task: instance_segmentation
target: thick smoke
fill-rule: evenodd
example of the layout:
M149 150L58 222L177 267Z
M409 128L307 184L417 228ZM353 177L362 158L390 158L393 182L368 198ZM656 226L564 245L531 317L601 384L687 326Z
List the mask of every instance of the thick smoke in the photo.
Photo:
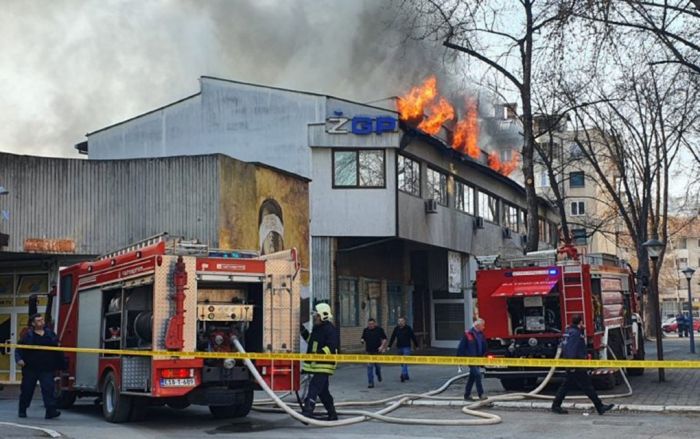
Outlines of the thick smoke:
M83 140L86 133L150 110L198 91L197 77L207 75L288 88L319 92L361 101L372 101L403 93L430 73L435 73L448 85L447 78L461 77L448 74L442 47L433 42L408 39L402 2L363 0L345 1L198 1L122 1L14 0L4 2L0 12L0 75L3 87L0 111L4 123L0 127L0 150L34 155L75 156L73 145Z

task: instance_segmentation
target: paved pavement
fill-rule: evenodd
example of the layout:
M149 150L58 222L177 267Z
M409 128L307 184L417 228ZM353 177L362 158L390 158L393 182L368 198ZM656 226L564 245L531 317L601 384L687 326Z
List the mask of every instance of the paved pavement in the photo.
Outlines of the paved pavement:
M503 416L504 422L496 426L474 428L405 426L374 422L322 431L325 437L357 439L371 436L375 439L393 438L397 436L434 438L481 437L485 434L500 438L535 437L540 439L570 437L585 437L598 438L602 434L618 434L624 437L695 437L696 415L615 413L600 417L585 411L575 411L567 417L560 417L543 410L517 410L497 408L488 410ZM164 436L178 438L218 435L236 437L298 437L305 434L305 427L281 414L253 413L247 419L232 421L218 421L211 419L206 408L192 407L182 411L160 408L149 409L148 421L124 425L107 424L89 399L82 399L73 410L66 410L58 420L44 421L42 404L38 399L30 409L28 418L21 423L54 429L71 438L124 438L137 439ZM332 380L331 389L337 401L359 400L370 401L404 393L422 393L440 386L457 372L455 367L410 366L410 381L401 384L399 366L383 366L384 380L373 389L367 389L365 365L342 365ZM700 405L700 396L696 390L700 380L700 370L666 370L667 382L658 384L656 370L647 370L644 376L631 378L634 396L612 401L627 404L678 405ZM401 409L395 413L401 417L451 419L465 416L455 407L412 407ZM0 394L0 422L16 422L16 389L7 386ZM664 338L666 359L696 359L688 353L688 339ZM0 424L0 438L49 437L43 434ZM487 393L494 395L504 393L498 380L489 379L485 383ZM463 394L463 380L449 388L443 395L459 397ZM648 358L655 358L654 342L650 341L647 347ZM557 387L554 383L546 389L545 393L553 394ZM620 392L620 386L612 392Z

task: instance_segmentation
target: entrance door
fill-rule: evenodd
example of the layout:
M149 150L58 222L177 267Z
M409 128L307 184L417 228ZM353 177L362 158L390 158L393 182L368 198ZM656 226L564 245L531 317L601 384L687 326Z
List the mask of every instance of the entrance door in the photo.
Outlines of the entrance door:
M14 375L12 370L14 362L12 359L12 354L11 349L3 348L0 351L0 382L9 382L11 374L14 379ZM12 320L12 314L8 312L2 312L0 315L0 341L3 343L14 343L14 338Z
M436 347L449 348L456 348L465 330L465 311L463 299L432 300L432 315L437 317L433 320L432 345Z

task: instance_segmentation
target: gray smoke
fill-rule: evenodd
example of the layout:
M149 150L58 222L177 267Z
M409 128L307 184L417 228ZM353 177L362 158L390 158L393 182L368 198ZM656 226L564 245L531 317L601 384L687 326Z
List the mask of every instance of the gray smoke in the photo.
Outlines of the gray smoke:
M34 155L75 156L73 145L84 139L84 134L153 109L198 91L197 77L208 75L261 84L324 93L359 101L371 101L403 93L430 73L437 73L443 85L453 88L464 79L446 67L445 52L439 44L407 38L405 5L396 1L355 0L351 1L267 1L263 0L213 1L132 1L6 0L0 10L0 73L2 88L0 150Z

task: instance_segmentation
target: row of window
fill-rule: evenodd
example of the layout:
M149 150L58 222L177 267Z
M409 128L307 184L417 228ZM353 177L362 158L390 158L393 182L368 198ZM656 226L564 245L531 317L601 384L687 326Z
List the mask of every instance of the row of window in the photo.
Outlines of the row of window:
M458 210L474 216L481 216L487 221L497 224L501 223L512 230L525 232L525 211L503 201L503 217L499 218L499 199L462 181L455 179L455 196L454 207ZM398 161L398 189L409 194L420 197L421 193L420 162L399 154ZM444 206L448 206L448 194L447 187L448 177L446 173L429 167L426 174L427 198L434 199L438 203Z
M333 150L333 187L338 188L386 188L385 167L385 150ZM481 216L484 220L507 227L521 233L526 233L526 211L504 201L499 202L498 198L463 181L455 179L455 196L454 207L458 210L474 216ZM421 162L400 154L397 161L397 181L399 190L418 197L422 196ZM428 166L426 174L426 198L432 199L444 206L448 206L448 174ZM585 211L585 203L581 202L571 209L574 215L583 215ZM550 233L548 225L545 233L541 233L541 237L550 236L545 242L551 242L555 233Z
M688 258L678 258L677 261L677 265L679 269L684 269L688 267ZM697 263L696 267L700 267L700 257L697 262Z
M677 241L676 248L681 249L687 249L688 247L688 238L681 238ZM697 244L698 247L700 247L700 239L698 239Z
M586 184L585 173L582 171L569 172L569 180L568 178L570 188L584 188ZM546 171L541 171L539 175L539 187L550 187L551 183L548 172Z

